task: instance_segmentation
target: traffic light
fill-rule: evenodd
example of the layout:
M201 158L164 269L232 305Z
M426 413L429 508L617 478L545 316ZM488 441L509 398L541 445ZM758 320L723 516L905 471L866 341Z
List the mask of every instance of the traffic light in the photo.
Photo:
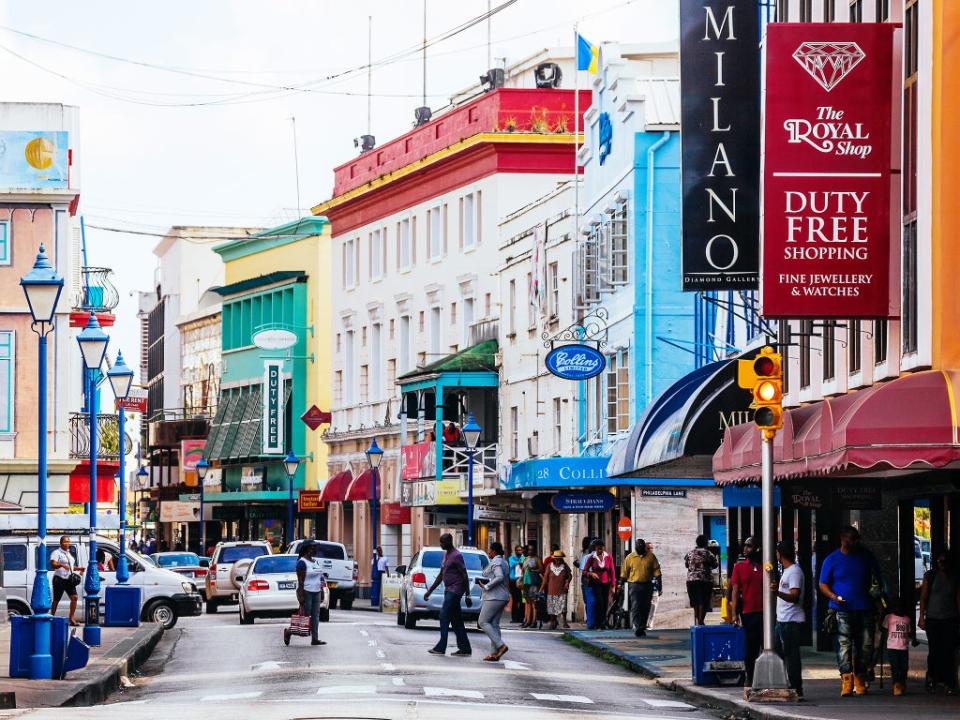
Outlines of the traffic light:
M767 345L751 360L738 360L738 386L751 391L753 399L751 406L755 411L754 421L761 430L774 431L782 428L782 356Z

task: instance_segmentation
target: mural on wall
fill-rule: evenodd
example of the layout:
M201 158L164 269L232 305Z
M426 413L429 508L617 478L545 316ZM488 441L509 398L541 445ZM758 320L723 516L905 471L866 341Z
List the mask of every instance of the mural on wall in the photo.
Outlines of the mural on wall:
M0 131L0 188L67 188L69 159L68 133L64 131Z

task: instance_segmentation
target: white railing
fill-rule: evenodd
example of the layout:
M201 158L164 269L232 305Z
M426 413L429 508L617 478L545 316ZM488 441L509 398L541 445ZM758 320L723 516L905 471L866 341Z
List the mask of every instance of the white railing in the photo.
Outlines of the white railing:
M468 474L469 454L465 446L452 446L443 444L443 468L442 477L447 478L459 478ZM495 479L497 474L497 443L479 447L474 451L473 464L474 482L475 488L478 481L489 475Z
M397 398L391 398L332 410L331 431L338 432L356 431L362 428L367 429L398 422L396 417L399 407Z

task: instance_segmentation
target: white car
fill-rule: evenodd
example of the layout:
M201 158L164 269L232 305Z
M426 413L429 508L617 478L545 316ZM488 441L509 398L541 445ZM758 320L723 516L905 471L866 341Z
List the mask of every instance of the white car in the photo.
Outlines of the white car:
M249 566L256 557L271 555L272 550L270 544L265 541L233 541L217 543L205 580L206 614L216 613L219 605L237 603L241 587L240 576L245 575Z
M237 578L242 583L239 595L239 616L241 624L252 624L256 618L271 617L290 617L300 608L296 593L297 585L296 565L299 558L293 555L284 554L258 557L252 562L246 575ZM329 622L329 609L330 593L324 581L321 598L320 622Z

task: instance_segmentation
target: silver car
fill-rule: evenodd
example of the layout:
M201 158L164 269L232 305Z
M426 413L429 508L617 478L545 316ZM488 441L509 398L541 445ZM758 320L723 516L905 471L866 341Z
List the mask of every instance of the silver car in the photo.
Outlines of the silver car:
M397 572L402 576L400 591L400 606L396 622L408 629L415 628L417 621L423 619L438 619L444 598L444 587L441 583L427 601L423 597L438 575L445 551L438 546L429 546L416 553L407 566L397 566ZM474 619L479 616L482 590L474 581L480 577L489 560L485 553L475 548L461 547L460 551L463 556L470 582L470 592L472 599L472 607L468 608L465 603L465 597L461 599L461 612L465 619Z

